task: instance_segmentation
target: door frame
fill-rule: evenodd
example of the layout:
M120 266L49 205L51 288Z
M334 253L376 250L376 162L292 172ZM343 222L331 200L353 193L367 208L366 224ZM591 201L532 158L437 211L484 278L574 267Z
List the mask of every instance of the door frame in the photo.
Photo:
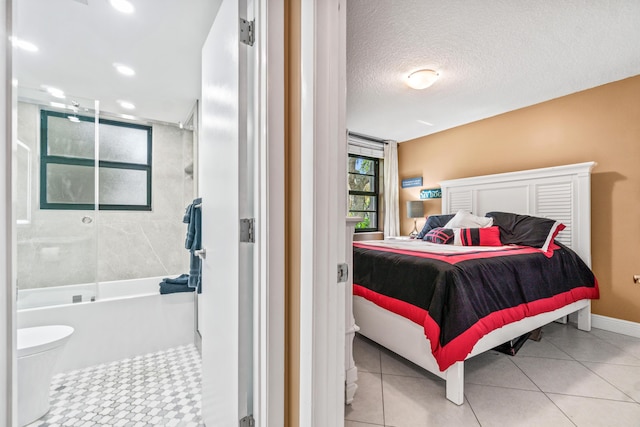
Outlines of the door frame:
M345 282L337 283L337 265L346 261L345 235L347 207L346 176L346 4L345 0L301 0L301 155L301 219L311 222L301 228L300 281L300 426L341 426L344 422Z

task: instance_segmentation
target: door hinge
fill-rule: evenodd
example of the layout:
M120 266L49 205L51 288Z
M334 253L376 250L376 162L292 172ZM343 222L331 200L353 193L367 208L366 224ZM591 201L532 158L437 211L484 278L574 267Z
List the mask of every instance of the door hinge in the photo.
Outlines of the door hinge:
M239 422L240 427L254 427L255 425L255 421L252 415L248 415L240 419L240 424Z
M240 221L240 242L244 242L253 243L255 242L255 218L241 218Z
M338 283L345 282L348 280L348 264L344 263L340 263L342 264L338 264L337 277L337 281Z
M255 30L254 26L256 21L248 21L240 17L240 27L239 32L240 30L239 38L241 42L249 46L253 46L255 38Z

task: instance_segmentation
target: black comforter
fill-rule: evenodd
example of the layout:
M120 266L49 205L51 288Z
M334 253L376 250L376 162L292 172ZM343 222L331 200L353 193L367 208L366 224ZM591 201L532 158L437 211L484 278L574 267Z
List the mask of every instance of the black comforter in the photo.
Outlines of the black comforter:
M458 360L463 360L480 338L492 330L526 317L553 310L584 298L598 298L598 289L594 275L576 253L561 244L554 245L554 250L547 255L534 248L516 246L488 251L471 251L463 253L421 252L408 249L387 248L355 242L354 247L354 295L362 296L383 307L423 325L434 355L442 371Z

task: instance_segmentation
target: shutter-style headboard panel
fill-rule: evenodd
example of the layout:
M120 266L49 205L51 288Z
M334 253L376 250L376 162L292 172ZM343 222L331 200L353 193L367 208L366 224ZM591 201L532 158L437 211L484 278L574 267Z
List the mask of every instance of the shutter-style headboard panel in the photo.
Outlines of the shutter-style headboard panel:
M577 164L450 180L441 182L442 194L442 214L454 213L461 209L467 210L477 215L483 215L491 211L503 211L549 218L560 221L567 227L556 237L559 241L575 250L590 267L591 265L591 247L590 243L591 219L590 176L595 161Z

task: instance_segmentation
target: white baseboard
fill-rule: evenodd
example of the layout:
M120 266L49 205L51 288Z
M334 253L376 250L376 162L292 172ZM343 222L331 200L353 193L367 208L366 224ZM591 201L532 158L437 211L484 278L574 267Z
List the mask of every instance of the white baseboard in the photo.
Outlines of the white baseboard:
M592 327L630 336L640 338L640 323L623 320L600 315L592 314Z

